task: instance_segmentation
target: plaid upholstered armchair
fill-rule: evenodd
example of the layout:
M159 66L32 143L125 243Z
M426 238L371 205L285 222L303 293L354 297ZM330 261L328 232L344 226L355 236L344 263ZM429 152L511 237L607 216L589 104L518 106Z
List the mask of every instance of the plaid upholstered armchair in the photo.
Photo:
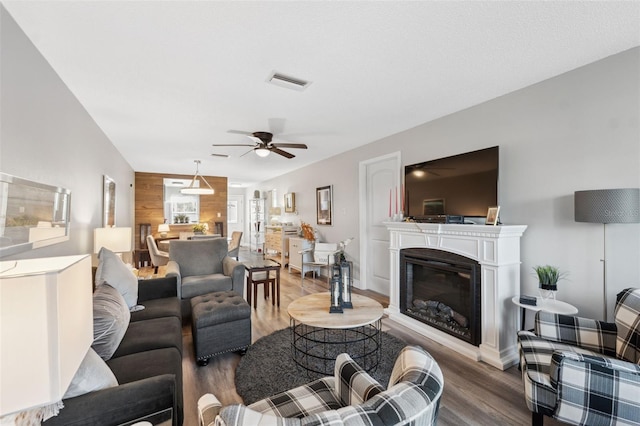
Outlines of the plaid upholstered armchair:
M539 311L536 316L534 332L522 331L518 333L519 351L527 406L532 412L532 425L543 425L543 415L551 416L566 423L580 425L640 425L640 289L626 289L618 295L613 323L555 314Z
M199 399L198 406L201 426L221 426L244 425L250 426L293 425L335 426L342 425L394 425L398 424L427 425L435 424L444 383L442 373L438 365L426 351L416 346L407 346L398 355L386 390L354 362L348 354L341 354L337 357L334 376L319 379L308 384L256 402L250 406L232 405L222 408L220 402L211 394L206 394Z

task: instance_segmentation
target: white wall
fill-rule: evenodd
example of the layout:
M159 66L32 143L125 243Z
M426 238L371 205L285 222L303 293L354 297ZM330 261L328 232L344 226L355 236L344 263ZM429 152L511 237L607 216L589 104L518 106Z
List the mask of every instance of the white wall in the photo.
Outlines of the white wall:
M358 234L358 162L400 150L403 165L439 158L496 145L500 145L500 168L499 199L503 224L528 224L521 246L521 292L528 294L537 294L537 283L532 273L532 267L539 264L553 264L570 273L568 279L560 283L558 297L577 306L583 316L600 318L602 314L602 281L603 225L573 222L573 194L575 190L633 187L640 186L640 48L635 48L518 91L394 135L258 185L257 189L277 188L279 193L296 192L296 203L302 220L315 224L315 187L333 184L335 226L319 228L324 240L335 241ZM629 286L640 286L640 224L613 224L607 225L606 246L608 263L607 274L609 307L613 306L616 293ZM359 242L357 241L347 247L347 254L358 264Z
M133 194L134 172L63 82L44 59L2 6L0 6L1 47L0 90L1 94L0 171L39 182L71 189L71 226L70 241L14 255L5 259L30 258L89 253L93 252L93 228L102 226L102 197L103 175L108 175L116 181L116 226L131 226L133 222Z

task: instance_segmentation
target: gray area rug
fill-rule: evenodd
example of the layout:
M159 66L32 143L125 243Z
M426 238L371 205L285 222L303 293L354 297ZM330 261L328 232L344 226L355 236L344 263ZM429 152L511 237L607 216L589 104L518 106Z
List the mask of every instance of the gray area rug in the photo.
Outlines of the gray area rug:
M295 363L292 356L291 340L292 336L291 327L275 332L258 340L250 346L237 367L235 378L236 389L246 405L262 399L307 383L322 376L313 373L309 374ZM407 343L385 332L381 332L382 343L380 363L377 368L368 373L386 388L397 355Z

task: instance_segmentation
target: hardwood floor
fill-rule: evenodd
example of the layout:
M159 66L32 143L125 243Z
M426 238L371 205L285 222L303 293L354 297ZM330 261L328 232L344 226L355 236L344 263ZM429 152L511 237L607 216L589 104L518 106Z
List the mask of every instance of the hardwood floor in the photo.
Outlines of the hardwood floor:
M438 424L446 426L475 425L531 425L531 414L525 403L521 374L515 366L505 371L501 371L484 363L476 362L385 318L382 329L409 343L422 346L436 359L442 369L445 381L444 393L441 402ZM184 426L197 426L197 400L203 393L213 393L223 404L242 403L242 398L235 392L234 373L241 356L235 353L225 354L212 359L207 366L199 367L194 361L193 346L190 326L183 326L183 352ZM271 299L263 300L262 287L258 291L258 307L252 311L252 341L289 326L287 307L291 301L303 295L327 290L326 278L313 279L309 273L304 281L304 289L300 284L300 274L294 271L291 275L285 267L281 272L281 308L272 306ZM379 301L384 306L388 306L388 297L368 291L357 291ZM545 417L545 425L559 425L563 423ZM248 254L241 252L241 259Z

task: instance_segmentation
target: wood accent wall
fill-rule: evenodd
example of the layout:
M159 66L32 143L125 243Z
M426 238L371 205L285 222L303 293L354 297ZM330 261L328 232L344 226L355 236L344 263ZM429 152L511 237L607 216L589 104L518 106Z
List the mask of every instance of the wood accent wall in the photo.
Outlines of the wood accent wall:
M135 223L134 227L135 235L135 247L139 250L141 241L140 230L140 224L145 223L151 224L151 231L154 236L158 236L157 227L164 222L163 201L163 178L192 179L194 175L183 175L135 172ZM227 177L204 176L215 192L213 195L200 195L200 223L208 223L210 234L215 231L215 222L223 222L223 235L227 236ZM170 225L171 231L168 235L177 235L181 231L192 231L191 226L185 225ZM172 222L172 218L167 218L167 223Z

